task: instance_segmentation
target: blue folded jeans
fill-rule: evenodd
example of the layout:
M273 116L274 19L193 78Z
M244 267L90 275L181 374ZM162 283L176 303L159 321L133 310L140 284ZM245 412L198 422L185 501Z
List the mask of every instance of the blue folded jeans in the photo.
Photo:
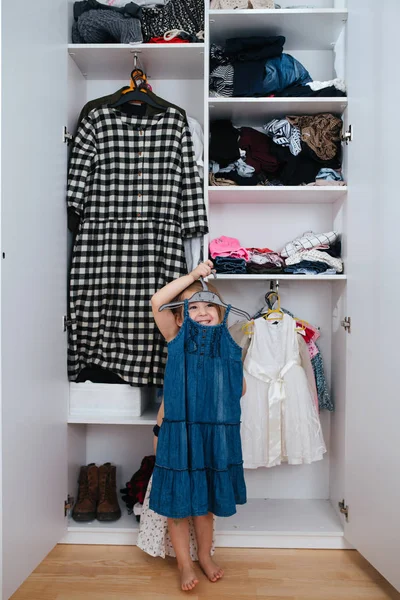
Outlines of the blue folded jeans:
M246 260L242 259L227 257L216 257L214 262L215 262L216 273L236 274L246 273Z

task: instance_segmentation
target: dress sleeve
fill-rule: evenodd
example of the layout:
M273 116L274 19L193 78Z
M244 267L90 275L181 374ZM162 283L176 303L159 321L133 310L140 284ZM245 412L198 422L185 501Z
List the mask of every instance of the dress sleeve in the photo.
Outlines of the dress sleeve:
M194 152L191 136L188 125L184 125L182 139L182 155L181 208L181 217L182 237L186 238L199 236L207 233L208 229L207 216L203 196L202 184L199 175Z
M67 197L68 208L71 209L79 215L83 214L86 191L88 177L94 167L96 155L95 130L94 126L89 116L83 119L77 131L71 156L69 166Z

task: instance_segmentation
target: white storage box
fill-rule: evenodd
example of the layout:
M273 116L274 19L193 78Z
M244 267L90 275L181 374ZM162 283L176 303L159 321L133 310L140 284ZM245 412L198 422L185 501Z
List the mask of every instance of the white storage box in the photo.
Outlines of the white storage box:
M129 385L121 384L104 384L88 382L81 383L70 383L70 396L69 411L70 417L81 417L81 416L105 418L127 418L140 417L148 405L151 393L151 389L144 387L133 387Z

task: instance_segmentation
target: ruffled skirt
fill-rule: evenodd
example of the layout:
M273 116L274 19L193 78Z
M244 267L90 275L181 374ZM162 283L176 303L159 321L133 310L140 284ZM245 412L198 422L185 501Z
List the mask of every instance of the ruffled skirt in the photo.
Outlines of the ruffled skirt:
M231 424L223 423L187 423L183 421L169 421L165 418L159 433L156 462L153 475L153 482L150 497L150 509L163 516L176 519L204 515L210 512L217 516L226 517L236 514L236 505L246 503L246 488L244 478L240 434L240 423Z

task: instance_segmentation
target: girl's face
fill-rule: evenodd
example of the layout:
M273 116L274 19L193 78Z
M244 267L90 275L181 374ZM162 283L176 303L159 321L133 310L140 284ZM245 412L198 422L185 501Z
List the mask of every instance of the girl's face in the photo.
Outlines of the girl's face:
M220 322L219 314L216 305L211 303L203 302L190 302L188 306L189 313L189 317L200 324L208 326L218 325ZM181 326L183 321L182 317L180 315L178 318L178 325ZM188 292L189 299L193 294L193 292ZM188 299L184 297L183 299Z

